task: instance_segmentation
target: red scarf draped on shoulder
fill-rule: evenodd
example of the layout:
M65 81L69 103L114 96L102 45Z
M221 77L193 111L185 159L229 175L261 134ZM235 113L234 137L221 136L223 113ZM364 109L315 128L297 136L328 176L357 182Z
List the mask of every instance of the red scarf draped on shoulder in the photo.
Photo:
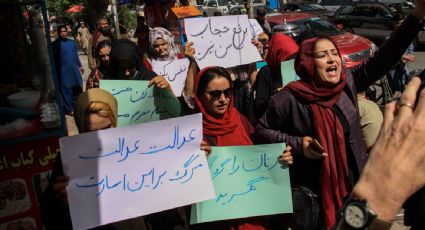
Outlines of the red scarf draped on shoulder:
M350 187L348 179L348 169L344 133L341 123L334 111L334 106L340 97L343 90L346 84L344 71L341 72L341 81L331 88L320 88L316 87L313 79L317 77L315 73L314 56L314 48L317 38L306 40L301 44L300 49L295 61L295 68L297 75L302 79L288 84L284 89L289 91L300 101L309 105L313 113L313 122L315 138L320 142L328 156L322 160L321 175L322 204L324 212L325 224L327 229L332 228L336 222L336 213L343 206L342 199L349 193Z
M196 105L199 110L203 115L203 133L211 136L216 137L216 146L221 146L252 145L250 138L245 130L240 118L240 115L236 108L233 105L233 95L230 101L229 107L222 118L216 118L208 113L204 107L202 103L200 98L198 98L197 93L199 81L202 76L205 72L207 70L215 67L207 67L202 70L196 75L194 83L195 87L195 97ZM230 78L228 79L232 88L232 82Z

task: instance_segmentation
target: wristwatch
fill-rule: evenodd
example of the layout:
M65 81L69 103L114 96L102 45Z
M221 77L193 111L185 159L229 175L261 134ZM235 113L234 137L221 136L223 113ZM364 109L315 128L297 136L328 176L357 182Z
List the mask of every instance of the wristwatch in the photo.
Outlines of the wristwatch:
M351 197L346 203L343 209L342 215L345 226L351 229L379 229L383 230L391 228L392 223L379 219L374 211L370 209L366 200L361 200Z

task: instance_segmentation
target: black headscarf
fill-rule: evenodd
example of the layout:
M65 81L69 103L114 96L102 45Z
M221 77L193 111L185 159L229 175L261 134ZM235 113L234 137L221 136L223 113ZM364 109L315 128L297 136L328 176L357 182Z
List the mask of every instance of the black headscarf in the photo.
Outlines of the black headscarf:
M124 68L129 67L136 67L137 72L133 78L126 80L150 80L157 75L153 72L148 70L144 65L142 60L142 56L137 45L133 42L129 40L125 39L119 39L112 44L111 52L110 54L109 71L110 79L121 80L125 80L124 73Z

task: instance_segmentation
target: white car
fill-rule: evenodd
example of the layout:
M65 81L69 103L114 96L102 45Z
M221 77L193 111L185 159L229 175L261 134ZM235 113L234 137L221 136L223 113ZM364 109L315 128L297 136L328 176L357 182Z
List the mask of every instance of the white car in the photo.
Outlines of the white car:
M232 0L205 0L203 6L203 16L205 17L218 16L227 15L231 7L238 5L237 3Z

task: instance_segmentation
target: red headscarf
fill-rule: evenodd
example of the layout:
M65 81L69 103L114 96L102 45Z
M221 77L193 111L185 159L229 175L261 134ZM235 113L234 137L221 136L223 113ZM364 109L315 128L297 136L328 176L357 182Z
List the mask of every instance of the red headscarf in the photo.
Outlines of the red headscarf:
M322 145L325 151L329 156L323 159L321 172L322 188L322 202L324 211L325 223L328 230L336 224L336 211L342 207L342 198L348 195L350 188L348 181L348 169L344 133L343 128L334 110L334 106L340 97L343 89L346 85L345 78L345 72L342 70L340 82L329 88L320 88L315 86L314 79L318 77L315 73L314 56L314 49L316 42L321 38L313 38L304 41L301 45L294 64L297 75L302 79L288 84L284 89L290 91L298 100L308 104L313 112L314 135Z
M269 66L273 67L272 68L276 67L280 67L281 62L285 61L292 56L297 53L297 52L299 48L295 41L289 36L281 33L276 33L269 42L270 47L265 60Z
M197 107L203 115L203 132L204 134L216 137L216 146L252 145L252 142L249 137L242 124L239 113L233 105L233 95L231 98L228 109L222 118L216 118L208 113L202 104L201 99L197 97L198 86L201 78L207 70L214 68L221 68L219 67L207 67L202 70L196 75L194 83L195 87L195 99ZM232 80L227 76L222 76L227 78L232 87Z

